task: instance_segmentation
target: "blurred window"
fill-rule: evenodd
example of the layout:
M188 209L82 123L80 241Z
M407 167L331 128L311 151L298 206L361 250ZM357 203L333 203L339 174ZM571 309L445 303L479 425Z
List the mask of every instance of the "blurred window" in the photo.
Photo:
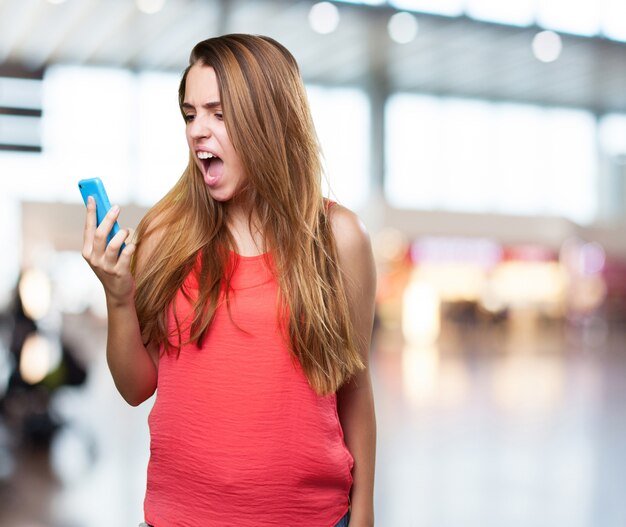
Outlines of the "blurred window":
M180 114L177 97L180 74L148 72L135 74L126 70L109 68L55 66L48 70L44 79L43 100L43 154L39 156L4 156L3 163L13 171L28 172L29 178L13 178L11 190L24 199L39 200L81 201L76 186L79 179L98 176L103 179L112 200L121 203L132 201L144 205L155 203L180 177L188 161L183 119ZM350 207L359 208L365 203L369 189L369 113L367 97L362 90L311 86L308 91L317 132L322 146L326 176L331 186L325 185L325 191Z
M583 111L435 97L398 94L390 99L387 109L387 162L385 192L390 205L402 208L433 209L456 211L529 215L563 216L579 223L587 223L593 220L596 212L597 195L595 175L597 171L595 122L591 113Z
M36 153L41 151L41 102L42 82L38 74L33 73L35 78L11 77L0 76L0 152ZM26 72L14 72L18 75Z
M20 246L19 200L82 202L76 185L79 179L98 176L104 179L111 201L122 204L132 201L144 206L154 204L180 177L188 161L188 151L177 96L180 77L178 73L134 72L112 68L54 66L47 69L42 88L42 153L0 151L0 173L3 177L0 204L2 224L7 226L0 239L6 246ZM325 88L312 85L308 90L317 131L322 146L326 175L331 187L324 186L325 192L349 207L358 209L364 205L369 191L369 110L367 97L362 90ZM19 266L19 251L0 262L0 305L9 301L3 294L11 288ZM25 96L32 97L30 84L16 87ZM10 128L15 135L19 131L27 140L30 129L20 130L14 123ZM3 83L3 100L11 95Z
M324 188L325 194L337 200L349 208L360 209L365 205L370 190L369 170L370 164L369 143L370 125L367 95L361 90L346 88L326 88L318 86L308 86L307 91L312 113L323 154L325 175Z
M36 147L40 142L40 117L36 116L10 115L3 115L0 112L0 143L3 147L11 145L20 145L13 148L21 148Z
M149 72L137 74L120 69L66 67L58 66L50 69L45 78L44 153L46 164L56 175L54 188L48 189L48 196L57 195L61 200L78 201L80 197L75 187L78 180L85 177L102 177L111 199L121 203L130 201L145 205L153 204L170 188L183 172L188 159L183 120L179 113L177 95L179 75Z
M622 157L626 157L626 114L606 114L599 122L600 145L603 151L611 156Z
M185 124L178 106L178 89L181 75L167 73L148 72L138 75L136 87L138 95L137 102L137 111L133 114L135 118L137 148L136 153L136 187L132 192L135 201L142 205L150 206L163 197L181 176L187 165L189 157L185 133Z
M18 78L4 77L0 76L0 107L29 108L41 108L41 81L37 79Z
M126 202L134 171L130 161L133 150L138 108L133 98L135 85L133 73L121 69L71 66L55 66L48 69L44 78L43 120L43 163L46 168L27 182L22 194L28 199L45 200L81 201L76 187L78 180L90 177L102 178L112 199L118 202Z

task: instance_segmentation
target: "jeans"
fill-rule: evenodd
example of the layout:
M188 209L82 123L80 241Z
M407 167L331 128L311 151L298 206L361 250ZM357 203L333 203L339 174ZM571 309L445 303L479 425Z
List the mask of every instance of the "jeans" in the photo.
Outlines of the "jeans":
M347 527L349 523L350 515L349 511L336 525L335 527Z
M350 515L349 511L336 525L335 527L347 527L349 522ZM141 523L138 527L153 527L145 523Z

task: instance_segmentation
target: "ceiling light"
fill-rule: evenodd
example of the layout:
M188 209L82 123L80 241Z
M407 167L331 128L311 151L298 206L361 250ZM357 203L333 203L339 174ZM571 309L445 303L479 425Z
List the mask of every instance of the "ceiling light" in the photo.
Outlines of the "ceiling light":
M65 3L66 0L48 0L48 3L57 5Z
M321 34L327 34L333 32L338 26L340 17L337 7L333 4L329 2L320 2L313 5L309 13L309 22L312 29Z
M137 8L144 13L149 14L153 14L159 12L163 7L165 3L165 0L136 0Z
M408 43L414 40L418 32L418 23L416 17L407 12L400 12L395 14L389 19L388 26L388 31L391 39L398 43L403 44Z
M535 57L539 60L547 63L552 62L558 59L562 50L562 42L560 37L557 33L550 31L541 31L534 36L532 43L532 47Z

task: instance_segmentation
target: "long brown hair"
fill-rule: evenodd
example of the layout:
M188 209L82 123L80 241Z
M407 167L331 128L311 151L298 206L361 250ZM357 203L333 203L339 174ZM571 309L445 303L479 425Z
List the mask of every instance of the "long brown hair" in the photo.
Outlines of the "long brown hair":
M227 132L246 172L246 193L263 229L264 247L272 256L281 293L279 316L288 317L288 336L292 350L314 390L321 395L333 393L350 377L363 367L350 314L327 205L322 195L320 151L299 69L294 58L286 48L271 38L240 34L231 34L202 41L193 48L188 66L182 77L179 90L179 105L183 103L188 70L196 63L212 67L216 74ZM144 341L164 346L167 351L180 351L182 344L179 331L174 343L167 329L168 309L187 276L194 268L200 254L199 291L194 303L194 319L191 325L191 341L200 346L208 332L222 291L228 291L229 276L228 254L235 246L226 224L227 210L223 204L212 199L190 152L189 163L180 180L145 216L136 231L141 252L141 240L155 231L159 231L159 248L136 276L136 307Z

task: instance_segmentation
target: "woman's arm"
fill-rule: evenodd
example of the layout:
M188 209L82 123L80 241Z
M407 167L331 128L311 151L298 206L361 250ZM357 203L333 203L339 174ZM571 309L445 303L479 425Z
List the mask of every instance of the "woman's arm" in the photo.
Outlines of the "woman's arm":
M107 341L107 361L116 386L121 395L129 404L136 406L150 397L155 392L157 381L157 368L154 358L154 350L147 350L143 344L134 302L135 283L130 271L131 256L136 250L135 243L128 243L120 254L120 248L123 242L129 238L129 231L123 228L113 238L107 246L107 237L119 214L119 208L115 207L111 209L99 227L96 227L96 213L94 200L89 197L83 240L82 254L104 287L105 292L108 318ZM145 261L146 251L142 250L141 260Z
M374 510L373 503L376 436L376 427L373 395L369 369L369 354L375 306L376 276L373 254L368 234L357 216L345 208L335 205L332 209L332 223L337 246L340 267L342 271L352 318L360 352L365 368L340 389L337 394L338 412L344 433L346 444L354 458L353 483L351 494L351 512L350 527L369 527L374 525Z

